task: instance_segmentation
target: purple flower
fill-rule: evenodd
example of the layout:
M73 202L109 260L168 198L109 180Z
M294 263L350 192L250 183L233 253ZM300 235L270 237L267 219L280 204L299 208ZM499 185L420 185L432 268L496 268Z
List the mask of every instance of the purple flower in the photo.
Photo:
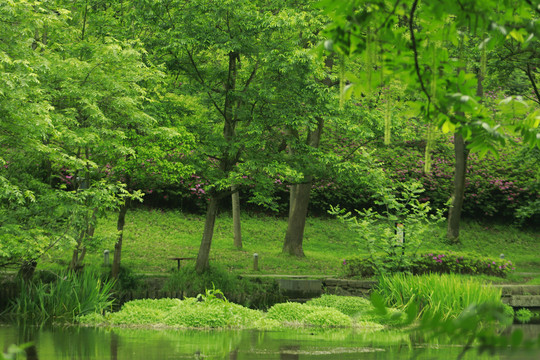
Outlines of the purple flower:
M342 264L345 265L347 264L346 259L344 259Z

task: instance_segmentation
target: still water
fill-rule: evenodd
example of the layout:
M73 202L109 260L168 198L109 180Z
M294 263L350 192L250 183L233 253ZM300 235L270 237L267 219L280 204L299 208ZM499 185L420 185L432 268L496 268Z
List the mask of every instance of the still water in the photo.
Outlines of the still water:
M18 358L33 360L87 360L108 359L112 360L193 359L223 359L229 360L252 359L268 360L272 359L291 360L366 359L456 359L461 351L461 346L444 344L431 341L429 345L425 344L419 335L402 332L368 332L357 330L332 330L318 333L307 330L267 332L261 331L190 331L111 328L47 327L21 326L0 324L0 350L6 351L9 344L20 344L31 341L34 345L26 350L26 355ZM513 353L509 351L491 356L487 355L479 356L475 350L466 353L465 359L540 359L540 352L530 353ZM534 338L540 334L540 325L526 325L522 327L527 337Z

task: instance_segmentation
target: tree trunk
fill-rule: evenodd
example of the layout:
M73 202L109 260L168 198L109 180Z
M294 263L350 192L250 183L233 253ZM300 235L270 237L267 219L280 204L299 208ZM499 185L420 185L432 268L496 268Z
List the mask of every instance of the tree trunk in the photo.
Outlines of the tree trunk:
M119 274L121 262L121 255L123 239L123 233L125 222L125 218L129 205L129 200L126 199L124 203L121 207L118 216L117 225L118 237L115 246L111 274L112 278L117 279Z
M218 200L217 196L212 196L207 207L206 218L205 222L203 235L196 263L196 272L200 274L206 271L209 267L209 257L215 222L216 217L218 208Z
M449 210L448 219L447 239L454 244L460 243L459 235L460 231L460 222L462 209L464 201L465 182L466 178L467 162L469 153L466 142L461 134L456 133L454 136L455 162L454 187L454 192L451 201L451 206ZM476 95L483 98L483 80L485 75L481 67L478 71L477 76L477 86ZM482 62L485 62L485 48L482 49Z
M78 240L77 241L77 245L73 252L72 259L68 268L68 270L73 271L78 271L82 270L83 266L83 262L86 254L86 247L85 242L93 238L95 230L95 226L97 218L97 209L94 209L90 219L87 218L87 226L85 230L82 230Z
M18 275L25 283L29 281L33 276L35 272L35 270L37 266L37 261L33 260L27 260L22 263L22 264L18 272Z
M307 178L305 183L294 185L291 189L291 193L293 190L295 195L291 196L292 201L290 205L288 224L287 230L283 247L283 252L299 257L304 257L303 246L303 237L305 226L309 202L312 183L312 177Z
M457 132L454 136L455 160L454 189L448 216L448 227L447 238L452 243L459 243L460 220L464 198L466 172L468 153L469 153L462 135Z
M239 192L236 185L232 185L232 208L233 222L234 242L234 246L239 249L243 248L241 233L240 203Z
M290 200L291 200L289 214L288 225L282 252L300 257L304 257L303 246L303 237L311 191L313 176L307 174L301 184L297 184L291 187ZM324 120L320 117L318 120L317 129L308 133L307 144L315 149L319 146L321 136L324 124Z

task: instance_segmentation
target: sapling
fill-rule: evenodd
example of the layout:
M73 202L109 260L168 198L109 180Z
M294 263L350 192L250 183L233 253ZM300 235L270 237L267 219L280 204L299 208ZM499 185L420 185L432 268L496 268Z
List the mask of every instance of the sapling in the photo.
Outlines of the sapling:
M442 210L438 209L433 210L428 202L421 202L417 199L424 190L419 182L414 181L402 184L402 188L397 195L394 190L381 186L377 192L378 199L374 202L382 208L379 212L370 208L356 211L357 216L338 207L331 207L329 213L336 216L352 229L356 231L359 237L358 241L361 246L365 246L375 267L378 274L390 272L403 271L408 268L410 257L416 253L426 236L434 226L444 220Z

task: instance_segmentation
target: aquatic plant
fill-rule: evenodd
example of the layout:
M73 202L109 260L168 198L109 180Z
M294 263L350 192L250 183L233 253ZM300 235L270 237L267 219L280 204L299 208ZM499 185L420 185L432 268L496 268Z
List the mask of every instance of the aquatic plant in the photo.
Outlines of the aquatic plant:
M72 321L79 316L95 313L102 313L112 307L114 301L111 296L111 291L114 285L114 281L102 281L98 275L90 271L85 271L79 274L68 272L58 275L55 281L47 283L40 280L35 282L25 282L21 281L20 286L21 290L16 298L12 300L7 312L41 322L52 320Z
M400 274L396 274L389 276L380 276L377 291L381 298L385 301L387 306L404 309L414 302L418 307L418 315L427 312L445 319L457 317L464 309L474 304L494 304L502 306L501 297L501 290L493 287L487 286L479 281L451 274L431 274L419 276Z

